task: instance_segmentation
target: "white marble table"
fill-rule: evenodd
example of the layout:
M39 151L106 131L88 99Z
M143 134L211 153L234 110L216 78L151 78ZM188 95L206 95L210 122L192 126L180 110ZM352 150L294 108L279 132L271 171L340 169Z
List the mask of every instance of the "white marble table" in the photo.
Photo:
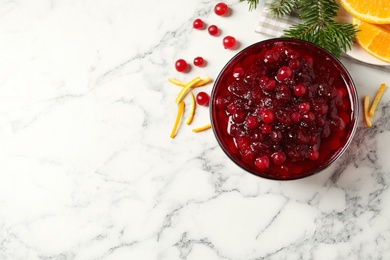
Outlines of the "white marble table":
M169 138L176 112L175 98L179 88L168 82L167 77L185 81L197 76L209 76L214 79L224 64L243 47L266 38L254 32L260 11L248 12L248 6L235 0L227 1L232 11L230 17L218 17L211 11L217 1L201 0L184 1L72 0L0 0L0 259L82 260L97 259L238 259L390 259L390 123L390 94L387 90L373 119L374 128L366 128L361 119L357 133L350 147L334 166L319 174L302 180L283 182L261 179L245 172L233 164L220 149L211 130L195 134L187 125L182 125L176 138ZM390 84L390 73L343 60L355 81L360 95L373 95L380 83ZM185 74L176 72L173 66L175 59L182 58L190 61L198 54L207 60L207 67L195 68ZM192 29L192 21L198 17L221 28L221 36L215 37ZM240 43L238 50L225 50L221 45L222 37L229 34L235 36ZM208 108L199 107L192 126L198 126L209 122ZM203 88L210 93L211 84Z

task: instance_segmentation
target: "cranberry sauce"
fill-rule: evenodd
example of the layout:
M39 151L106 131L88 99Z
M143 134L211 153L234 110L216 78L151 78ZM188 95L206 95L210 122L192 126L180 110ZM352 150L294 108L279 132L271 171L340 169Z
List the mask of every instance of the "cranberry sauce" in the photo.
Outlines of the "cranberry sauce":
M348 75L338 61L326 52L309 43L288 39L277 41L267 41L250 46L231 60L218 77L212 95L211 113L213 128L220 143L226 153L239 165L254 174L273 179L294 179L309 175L324 168L337 157L348 144L355 128L356 114L353 107L356 96L353 84Z

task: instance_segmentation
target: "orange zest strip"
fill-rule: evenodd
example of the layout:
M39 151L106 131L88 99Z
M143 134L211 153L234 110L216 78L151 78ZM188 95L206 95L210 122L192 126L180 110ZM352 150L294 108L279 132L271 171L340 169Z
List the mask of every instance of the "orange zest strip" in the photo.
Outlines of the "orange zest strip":
M211 124L207 124L205 125L197 128L193 128L192 131L193 132L197 132L195 133L199 132L204 131L211 128Z
M176 99L176 103L179 104L191 90L193 86L203 80L199 77L196 77L184 86L181 90Z
M170 135L171 138L174 138L176 136L177 130L178 127L181 120L182 116L184 112L185 103L182 100L178 105L178 110L176 118L174 125L174 126Z
M368 113L368 114L371 118L373 116L377 106L381 98L386 87L386 84L381 84L377 92L373 101L370 109Z
M195 97L192 91L190 92L191 100L191 108L189 116L186 121L186 124L189 125L192 123L194 117L196 105Z
M175 85L184 87L186 84L187 83L182 82L172 78L168 78L169 81Z
M199 82L192 87L193 88L195 88L203 86L207 84L211 81L211 78L209 77L205 77L207 78L201 79L203 80ZM172 78L168 78L169 81L175 85L183 87L187 85L189 83L182 82Z
M364 117L365 122L367 127L372 127L372 125L369 114L369 102L370 100L369 96L364 96L363 101Z

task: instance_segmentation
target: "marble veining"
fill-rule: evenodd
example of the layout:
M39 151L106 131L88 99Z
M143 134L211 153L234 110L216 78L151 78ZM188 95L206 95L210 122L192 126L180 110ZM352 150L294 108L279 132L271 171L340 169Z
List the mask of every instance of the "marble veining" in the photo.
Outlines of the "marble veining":
M266 37L255 32L261 9L249 13L247 4L232 0L226 1L233 12L227 17L217 17L212 10L217 1L205 0L184 1L66 0L0 0L0 259L80 260L117 259L327 259L390 259L390 165L388 149L390 145L390 97L387 89L373 119L374 127L366 128L361 117L356 135L347 151L336 163L321 173L302 180L283 182L261 179L247 173L232 163L219 147L211 131L193 134L190 127L182 124L175 139L168 138L176 113L175 98L180 88L168 82L168 76L185 82L198 75L215 78L225 63L241 49ZM390 84L389 72L341 58L357 85L359 95L374 95L380 83ZM183 58L191 62L195 56L203 56L208 62L203 68L192 67L190 72L183 74L176 72L173 65L176 59ZM217 24L222 34L214 38L206 32L192 29L192 21L199 17L208 25ZM192 126L199 126L209 122L208 108L199 106ZM240 43L236 50L224 50L221 42L224 35L234 35ZM213 88L210 83L202 89L208 92Z

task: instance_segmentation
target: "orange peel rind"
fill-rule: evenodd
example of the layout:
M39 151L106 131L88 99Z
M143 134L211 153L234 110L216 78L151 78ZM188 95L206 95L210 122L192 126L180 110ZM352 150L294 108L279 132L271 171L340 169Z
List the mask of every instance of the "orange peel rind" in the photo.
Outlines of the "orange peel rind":
M186 124L189 125L192 123L194 117L196 106L195 96L194 95L192 91L190 92L191 100L191 107L189 116L186 121Z
M367 127L372 127L372 123L370 119L369 112L369 104L370 100L369 96L364 96L363 101L364 117L365 122Z
M193 86L202 80L200 77L196 77L184 86L181 90L176 99L176 103L179 104L191 90Z
M207 130L211 128L211 124L209 124L211 123L207 124L203 126L195 128L192 129L192 132L196 132L195 133Z
M184 112L185 103L182 100L178 105L178 110L176 118L174 125L174 126L170 135L171 138L174 138L176 136L177 130L178 127L181 120L182 116Z
M200 81L191 88L195 88L203 86L207 84L211 81L211 78L210 77L206 77ZM189 82L187 83L180 81L177 80L172 78L168 78L169 81L175 85L183 87L187 85Z
M371 118L373 116L377 106L381 98L386 87L386 84L381 84L375 96L370 109L369 110L368 114Z

